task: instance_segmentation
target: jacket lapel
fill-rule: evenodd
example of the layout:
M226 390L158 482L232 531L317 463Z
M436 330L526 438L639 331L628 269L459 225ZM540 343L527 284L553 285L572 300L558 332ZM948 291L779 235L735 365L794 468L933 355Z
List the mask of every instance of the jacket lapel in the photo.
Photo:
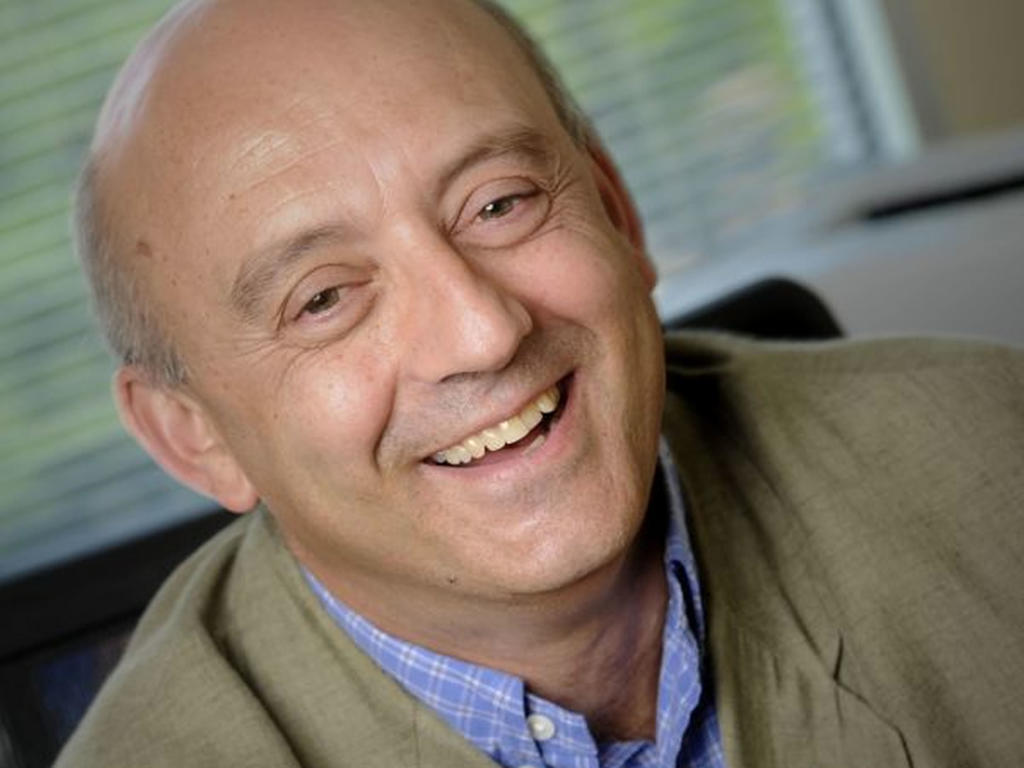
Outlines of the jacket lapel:
M229 625L224 633L225 650L251 690L292 746L299 764L307 768L355 764L369 768L403 768L463 766L470 768L494 768L494 763L446 725L435 713L413 698L363 654L321 608L303 578L296 563L275 534L270 516L260 511L241 548L228 587L226 607Z

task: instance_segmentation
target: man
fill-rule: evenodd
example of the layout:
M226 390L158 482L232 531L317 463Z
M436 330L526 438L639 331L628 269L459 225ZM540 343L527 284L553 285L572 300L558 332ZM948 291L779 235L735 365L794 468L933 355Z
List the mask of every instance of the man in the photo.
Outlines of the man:
M829 765L1003 765L1024 753L1016 723L1024 716L1020 524L1024 363L1010 351L941 343L769 350L727 339L670 339L667 402L663 343L649 294L655 280L631 201L602 147L517 31L494 8L467 0L214 0L184 4L166 18L126 65L101 116L80 199L80 245L112 344L124 361L114 383L126 427L170 474L244 516L174 574L143 619L126 656L63 755L61 765Z

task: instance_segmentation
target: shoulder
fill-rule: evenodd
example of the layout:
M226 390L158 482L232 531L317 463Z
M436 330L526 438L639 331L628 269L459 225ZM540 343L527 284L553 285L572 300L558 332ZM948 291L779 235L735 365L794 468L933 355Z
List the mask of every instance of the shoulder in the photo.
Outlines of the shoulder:
M233 765L286 767L300 765L404 766L439 743L442 756L464 749L438 718L427 712L361 652L322 609L306 583L299 564L284 545L269 513L261 509L219 534L174 573L146 611L124 657L61 756L58 768L125 765L210 767Z
M697 400L704 413L716 413L739 429L765 435L784 429L790 439L829 440L825 430L842 430L845 444L855 451L859 446L870 450L873 440L886 444L927 441L932 448L944 444L963 447L963 439L978 441L1008 432L1024 418L1024 350L982 342L941 338L850 340L821 343L766 343L718 334L669 335L665 343L670 395Z
M961 514L990 505L995 516L1004 517L1024 502L1024 416L1024 353L1014 348L956 340L930 339L893 339L806 344L766 344L718 335L700 335L668 339L669 415L685 413L720 455L746 459L777 489L790 491L805 500L818 499L824 508L839 507L847 494L872 508L897 504L904 519L913 508L936 519L944 511ZM879 524L891 529L898 516L887 515Z
M243 764L253 765L288 764L279 760L289 751L250 692L225 649L226 626L233 620L224 594L230 589L240 551L251 543L254 519L244 518L221 531L184 562L164 584L140 620L122 660L107 681L59 759L57 766L142 765L149 766ZM243 731L245 738L233 737Z
M843 606L849 621L864 628L885 615L877 609L900 599L902 623L921 615L917 630L923 634L953 606L980 626L995 615L983 606L993 602L1001 606L998 615L1017 631L1024 630L1024 598L1010 597L1007 585L1024 578L1024 436L1024 357L1020 350L988 344L938 339L857 341L822 344L764 344L729 337L700 335L669 340L669 391L666 408L666 435L676 438L677 462L690 468L691 495L697 500L730 498L737 509L745 509L785 547L797 547L833 606ZM715 546L726 546L747 518L722 515L713 522L724 531ZM976 593L967 596L957 579L966 576ZM792 562L780 552L777 563Z
M824 341L766 341L716 332L670 332L665 338L667 366L678 374L717 372L723 374L756 374L769 376L782 373L812 377L817 376L905 372L925 370L959 370L985 368L1018 378L1024 374L1024 348L973 339L950 337L885 337L844 339Z
M768 583L783 595L778 613L797 611L801 628L839 641L843 662L832 658L841 680L902 728L910 740L929 741L926 731L949 733L955 726L986 735L989 746L1011 737L1008 723L1024 716L1024 649L1005 640L1024 633L1024 596L1017 587L1024 575L1024 420L1024 363L1019 349L954 340L888 340L799 345L757 343L725 336L668 339L669 390L666 423L693 502L688 508L708 565L707 581L754 628L772 619L759 610Z

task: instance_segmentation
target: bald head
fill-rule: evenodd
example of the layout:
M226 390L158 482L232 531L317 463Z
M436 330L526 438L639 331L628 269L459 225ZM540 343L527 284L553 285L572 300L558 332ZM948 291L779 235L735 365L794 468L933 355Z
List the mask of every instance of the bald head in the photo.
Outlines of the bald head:
M262 501L275 516L290 547L313 570L396 595L398 582L417 585L437 597L453 588L447 571L466 573L465 591L491 596L550 591L618 558L642 519L656 451L663 377L662 340L650 293L654 280L633 206L606 156L575 127L518 38L474 0L209 0L180 8L128 63L99 122L85 229L101 247L89 255L126 365L115 375L114 392L124 424L159 463L182 482L240 513ZM480 476L442 469L436 456L492 423L499 426L537 397L567 387L572 405L564 437L504 454L517 468ZM594 509L603 505L611 511L595 524ZM528 452L548 449L550 462ZM535 541L554 542L542 554Z
M76 199L76 245L91 285L95 306L111 348L124 364L136 365L155 381L172 386L185 381L189 354L174 328L195 320L192 307L173 288L181 282L179 251L188 246L175 235L206 212L188 204L201 198L202 170L234 152L236 165L253 161L281 140L269 125L246 124L253 106L273 102L282 113L307 111L309 120L317 120L312 88L296 89L295 83L323 80L325 88L338 89L338 66L346 67L341 87L352 85L352 110L367 101L400 98L392 84L405 72L421 69L425 61L450 70L446 87L459 87L459 57L438 61L438 51L485 46L495 68L509 67L513 58L523 59L536 78L527 87L543 89L553 113L575 143L585 143L590 128L543 55L517 23L489 0L189 0L178 5L155 27L122 68L103 105Z

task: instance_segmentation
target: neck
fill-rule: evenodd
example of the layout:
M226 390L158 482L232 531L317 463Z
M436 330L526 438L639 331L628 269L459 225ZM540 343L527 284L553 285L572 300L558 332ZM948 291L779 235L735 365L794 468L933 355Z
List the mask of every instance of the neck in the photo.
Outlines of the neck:
M656 735L657 700L665 611L667 596L661 546L656 548L645 546L639 550L629 583L598 613L581 623L559 643L553 644L544 653L522 660L519 668L508 665L509 670L523 678L531 691L585 716L592 732L598 741L654 739Z
M453 606L451 610L431 611L434 619L443 614L445 621L432 621L410 605L381 615L380 605L397 606L399 601L375 601L376 610L357 601L345 600L384 631L437 652L521 677L531 692L585 716L597 741L654 739L663 628L667 595L663 562L664 530L662 515L649 515L640 535L619 563L599 578L579 583L562 593L492 606L478 604Z

